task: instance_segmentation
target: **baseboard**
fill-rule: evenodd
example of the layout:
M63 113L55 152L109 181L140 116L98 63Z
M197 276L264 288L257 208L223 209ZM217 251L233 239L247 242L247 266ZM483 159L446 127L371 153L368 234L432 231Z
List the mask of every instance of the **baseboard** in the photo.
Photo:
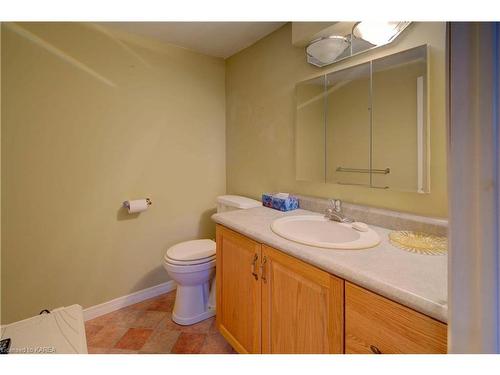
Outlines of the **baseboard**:
M117 310L142 301L172 291L176 289L176 283L171 279L170 281L148 288L108 301L98 305L92 306L83 310L84 318L85 321L93 319L100 316Z

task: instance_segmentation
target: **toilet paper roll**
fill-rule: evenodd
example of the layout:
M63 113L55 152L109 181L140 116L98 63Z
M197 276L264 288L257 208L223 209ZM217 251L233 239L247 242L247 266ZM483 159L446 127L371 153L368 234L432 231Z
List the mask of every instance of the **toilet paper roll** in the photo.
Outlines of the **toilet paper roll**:
M136 200L125 201L123 205L127 208L129 213L137 213L145 211L149 207L150 203L149 204L149 199L140 199Z

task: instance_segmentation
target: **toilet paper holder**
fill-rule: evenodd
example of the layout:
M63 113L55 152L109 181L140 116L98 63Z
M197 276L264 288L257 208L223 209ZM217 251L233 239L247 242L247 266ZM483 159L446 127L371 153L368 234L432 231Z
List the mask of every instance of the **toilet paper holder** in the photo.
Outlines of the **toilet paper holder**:
M123 203L123 207L127 208L125 209L130 209L130 206L129 201L124 201ZM152 200L149 198L145 198L146 202L146 203L148 206L148 207L152 205Z

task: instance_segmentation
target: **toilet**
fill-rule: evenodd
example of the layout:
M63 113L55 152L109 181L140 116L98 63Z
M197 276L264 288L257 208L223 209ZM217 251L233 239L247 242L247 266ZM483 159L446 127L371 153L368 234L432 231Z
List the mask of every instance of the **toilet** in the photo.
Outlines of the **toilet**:
M198 239L179 243L169 248L166 253L163 262L164 267L169 275L177 283L176 297L171 320L181 325L190 325L209 318L215 315L215 278L216 252L216 243L210 239ZM256 200L240 196L231 195L217 196L217 213L221 212L246 209L262 206L261 202Z

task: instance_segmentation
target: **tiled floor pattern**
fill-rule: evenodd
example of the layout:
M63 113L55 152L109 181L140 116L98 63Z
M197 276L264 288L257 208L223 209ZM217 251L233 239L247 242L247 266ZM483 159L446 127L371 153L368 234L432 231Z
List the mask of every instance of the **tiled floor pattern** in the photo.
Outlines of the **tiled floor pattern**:
M88 349L88 353L101 353L134 354L138 353L159 354L171 353L180 354L185 353L223 354L236 353L220 334L215 326L215 318L211 318L190 326L182 326L175 323L171 320L171 314L175 298L175 291L144 301L85 322Z

